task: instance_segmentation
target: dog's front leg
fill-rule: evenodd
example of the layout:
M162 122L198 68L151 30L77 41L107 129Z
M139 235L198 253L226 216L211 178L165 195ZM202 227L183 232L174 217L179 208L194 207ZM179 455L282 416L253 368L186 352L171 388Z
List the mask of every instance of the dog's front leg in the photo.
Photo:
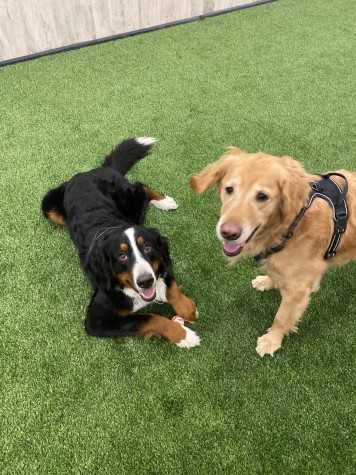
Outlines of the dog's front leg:
M165 317L153 313L143 314L137 313L131 314L129 310L113 311L112 303L105 293L99 290L94 296L88 308L85 326L87 333L92 336L103 337L136 336L143 336L147 338L154 336L158 338L162 337L181 348L191 348L200 345L200 338L195 332L176 322L172 321Z
M251 281L253 288L254 288L260 291L267 291L272 289L275 288L275 284L273 280L267 275L260 275Z
M167 301L173 308L178 316L182 317L185 320L192 322L196 321L198 317L198 312L195 305L194 301L185 296L181 291L180 288L174 280L171 285L167 289L166 295Z
M136 314L133 316L127 318L128 320L132 318L139 319L142 317L146 320L141 324L136 326L138 335L139 333L147 339L153 336L160 338L163 337L179 347L188 349L200 345L200 337L192 330L176 322L155 314L144 315Z
M310 286L296 291L289 289L285 289L281 290L282 299L280 307L275 317L273 324L266 334L257 339L256 352L262 357L267 354L273 356L276 351L281 347L283 337L292 332L297 331L297 324L307 307L310 300L311 291Z

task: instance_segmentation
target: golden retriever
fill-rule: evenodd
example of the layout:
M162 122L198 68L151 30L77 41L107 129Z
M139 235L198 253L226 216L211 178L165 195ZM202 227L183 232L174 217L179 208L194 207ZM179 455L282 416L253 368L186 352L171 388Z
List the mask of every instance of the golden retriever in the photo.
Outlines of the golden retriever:
M217 183L222 206L220 216L216 229L218 238L223 244L223 250L230 262L234 263L243 257L256 255L279 244L283 236L307 202L311 191L310 183L320 180L320 176L307 173L300 163L287 156L281 157L272 156L264 153L246 153L235 147L231 147L219 160L209 165L190 179L191 188L198 193L202 193ZM349 215L346 231L341 237L335 256L326 260L324 256L333 234L334 225L332 209L324 199L316 198L300 220L290 238L285 240L285 246L282 250L263 259L263 269L267 275L257 277L251 282L254 288L261 291L277 288L281 293L281 303L271 328L257 340L256 352L262 357L267 354L272 356L280 348L284 336L297 330L297 325L309 302L311 293L318 290L320 281L328 266L334 264L342 264L352 259L356 259L356 173L344 170L339 170L348 180L348 191L346 198ZM339 177L332 178L341 188L344 186L344 180Z

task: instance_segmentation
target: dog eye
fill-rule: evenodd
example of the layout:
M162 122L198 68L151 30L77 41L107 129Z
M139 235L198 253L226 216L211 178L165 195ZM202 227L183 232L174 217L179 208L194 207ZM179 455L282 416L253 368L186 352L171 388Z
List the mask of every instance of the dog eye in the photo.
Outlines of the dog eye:
M233 187L229 186L225 188L226 193L230 195L231 194L233 193L234 189Z
M256 199L259 201L264 202L262 201L266 201L268 200L268 196L266 194L262 193L258 193Z
M150 253L152 251L152 247L148 245L145 245L143 249L146 254Z
M126 261L128 258L128 256L124 253L123 252L118 255L118 259L121 261Z

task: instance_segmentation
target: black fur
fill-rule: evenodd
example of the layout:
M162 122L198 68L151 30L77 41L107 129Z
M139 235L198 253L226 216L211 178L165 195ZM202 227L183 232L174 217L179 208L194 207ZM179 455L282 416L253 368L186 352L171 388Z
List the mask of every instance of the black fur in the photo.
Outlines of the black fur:
M66 183L65 183L56 188L49 191L45 196L42 201L42 209L44 214L47 215L47 213L51 211L60 216L66 221L67 217L65 209L63 203L65 188Z
M150 314L137 314L124 318L133 312L133 299L124 293L124 287L115 276L131 271L132 262L129 255L124 262L120 261L121 245L129 245L125 231L130 228L134 228L136 234L144 238L144 249L141 253L149 264L160 263L155 274L157 279L162 279L168 288L174 280L167 240L155 229L142 227L149 200L145 185L138 183L131 183L123 176L136 162L146 156L150 150L150 146L140 144L134 139L128 139L121 143L105 159L102 166L85 173L79 173L58 187L49 191L42 200L42 210L45 216L55 221L53 214L65 221L74 244L77 248L81 264L93 284L94 294L88 308L85 326L87 333L91 335L107 337L122 335L136 335L141 334L140 328L149 320Z

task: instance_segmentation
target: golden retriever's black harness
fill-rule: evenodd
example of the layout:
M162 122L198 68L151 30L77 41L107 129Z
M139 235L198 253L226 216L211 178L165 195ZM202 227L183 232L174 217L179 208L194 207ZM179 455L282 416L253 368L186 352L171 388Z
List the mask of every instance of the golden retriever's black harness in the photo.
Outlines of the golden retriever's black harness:
M283 235L280 243L276 246L264 250L253 258L254 262L257 263L282 250L285 246L286 240L291 238L296 227L306 211L311 205L315 198L321 198L328 202L333 211L334 227L334 232L326 252L323 259L328 259L334 257L342 234L346 231L348 215L348 209L346 201L346 196L348 189L347 179L344 175L337 173L329 173L321 176L321 180L310 183L311 189L308 202L300 211L287 230ZM342 190L337 183L329 177L338 176L344 179L345 184Z

